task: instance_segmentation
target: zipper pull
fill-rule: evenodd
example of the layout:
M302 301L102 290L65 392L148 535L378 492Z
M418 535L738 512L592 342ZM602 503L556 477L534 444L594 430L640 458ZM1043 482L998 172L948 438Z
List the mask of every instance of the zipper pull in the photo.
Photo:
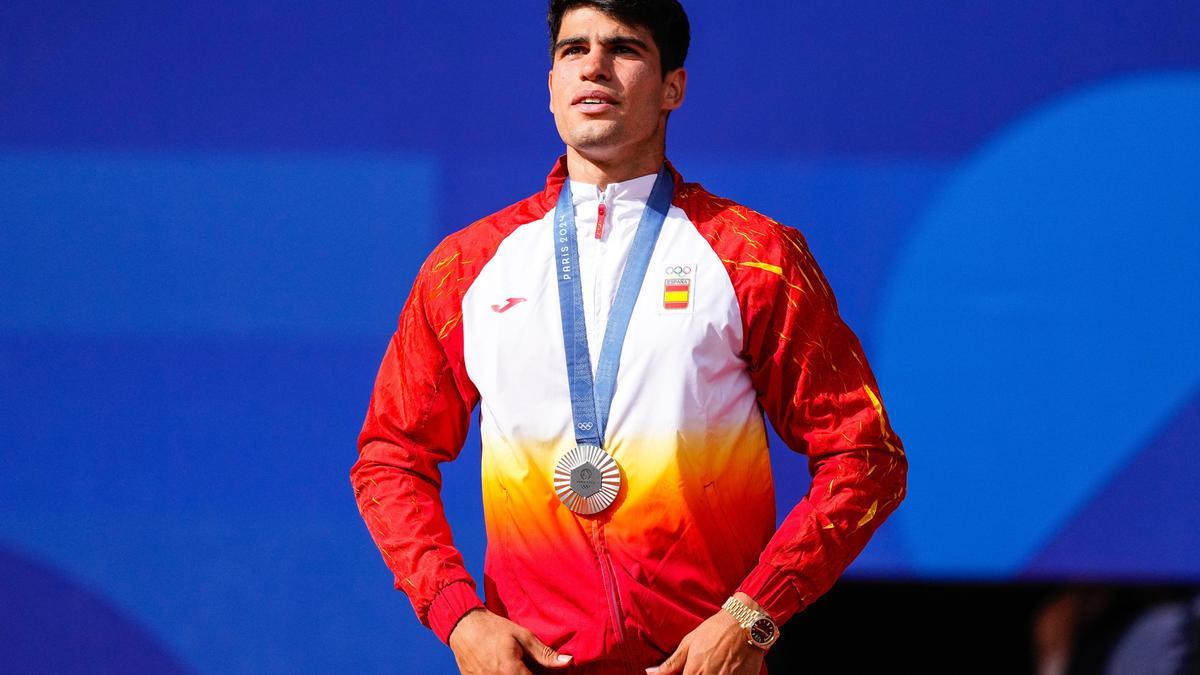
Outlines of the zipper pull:
M606 213L606 205L605 200L606 192L602 191L599 196L599 200L597 222L595 232L595 237L597 240L601 239Z

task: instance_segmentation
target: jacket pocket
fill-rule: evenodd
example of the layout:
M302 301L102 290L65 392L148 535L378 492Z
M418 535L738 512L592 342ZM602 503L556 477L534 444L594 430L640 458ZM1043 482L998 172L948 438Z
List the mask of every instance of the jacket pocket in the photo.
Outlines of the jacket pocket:
M737 529L733 528L730 508L725 502L715 481L708 481L703 485L705 499L709 510L709 516L712 520L709 528L716 536L707 538L723 547L736 547L739 538Z

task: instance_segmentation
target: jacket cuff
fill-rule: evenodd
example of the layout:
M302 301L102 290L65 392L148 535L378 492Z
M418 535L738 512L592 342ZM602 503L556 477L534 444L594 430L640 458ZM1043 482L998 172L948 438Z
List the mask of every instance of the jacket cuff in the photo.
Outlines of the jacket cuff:
M780 626L785 623L805 605L801 596L788 576L770 564L760 562L750 573L737 589L753 598L770 617Z
M457 581L446 586L435 596L428 613L428 622L430 627L444 644L449 645L449 636L461 618L469 611L484 605L476 594L472 583L465 581Z

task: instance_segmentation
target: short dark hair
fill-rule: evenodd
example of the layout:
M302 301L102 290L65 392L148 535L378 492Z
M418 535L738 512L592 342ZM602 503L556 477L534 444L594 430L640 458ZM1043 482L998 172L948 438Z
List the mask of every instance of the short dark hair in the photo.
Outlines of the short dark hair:
M646 28L651 34L660 54L660 63L663 75L684 65L690 42L690 25L686 13L678 0L550 0L547 18L550 36L550 53L553 60L555 44L557 42L563 16L570 10L578 7L589 6L625 24Z

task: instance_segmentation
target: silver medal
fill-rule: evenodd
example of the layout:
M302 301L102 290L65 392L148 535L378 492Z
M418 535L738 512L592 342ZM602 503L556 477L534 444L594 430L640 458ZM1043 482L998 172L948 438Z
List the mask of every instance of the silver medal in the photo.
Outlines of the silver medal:
M582 444L566 452L557 463L554 475L554 488L560 499L571 511L583 515L591 515L602 511L612 504L619 492L621 480L619 466L611 455L595 445Z

